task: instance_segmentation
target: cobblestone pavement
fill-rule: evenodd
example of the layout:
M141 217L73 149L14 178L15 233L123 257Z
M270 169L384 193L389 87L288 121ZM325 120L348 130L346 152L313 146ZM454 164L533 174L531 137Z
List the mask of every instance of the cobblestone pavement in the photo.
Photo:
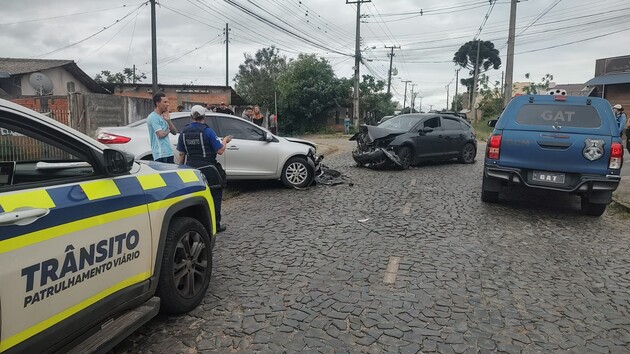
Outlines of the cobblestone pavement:
M302 190L286 190L277 183L264 183L227 201L223 208L228 231L220 235L215 249L212 285L201 307L181 317L158 317L118 346L114 353L292 352L329 353L345 352L396 353L439 352L445 353L544 352L626 353L630 351L630 219L625 209L611 206L601 218L583 216L579 210L579 198L547 193L521 193L493 206L480 202L481 153L473 166L450 163L430 164L404 171L374 171L355 167L350 155L351 143L332 139L325 144L340 144L339 153L324 160L325 164L350 175L354 185L318 186Z

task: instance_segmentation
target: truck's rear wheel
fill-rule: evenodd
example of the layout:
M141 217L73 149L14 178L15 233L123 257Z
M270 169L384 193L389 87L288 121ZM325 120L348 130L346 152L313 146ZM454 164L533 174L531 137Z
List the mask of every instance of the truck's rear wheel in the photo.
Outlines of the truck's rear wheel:
M210 281L212 266L212 253L210 237L202 224L195 219L187 217L179 217L173 219L170 224L165 245L157 291L157 295L161 298L161 310L167 313L178 314L187 312L197 307L205 295Z
M608 204L603 204L593 203L587 198L589 197L582 197L581 200L581 209L584 214L592 216L600 216L605 212L607 205Z

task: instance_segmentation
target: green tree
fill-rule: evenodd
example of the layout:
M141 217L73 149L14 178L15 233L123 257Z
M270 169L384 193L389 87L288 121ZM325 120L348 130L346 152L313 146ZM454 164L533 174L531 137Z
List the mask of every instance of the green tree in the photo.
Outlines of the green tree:
M283 133L296 134L303 133L307 131L316 131L325 126L327 120L333 108L338 107L340 102L349 96L349 87L344 81L336 78L334 71L328 62L322 58L318 58L314 55L300 54L297 59L289 62L288 67L278 79L278 90L280 94L278 99L279 109L279 126Z
M530 81L528 86L524 87L525 93L529 95L532 94L544 94L549 89L550 83L553 79L553 75L547 73L539 80L541 81L537 83ZM526 73L525 78L529 80L530 78L530 73Z
M458 112L462 110L463 108L463 94L458 94L452 98L451 105L450 109L455 112Z
M413 109L410 107L406 107L402 109L400 113L401 114L416 113L420 113L417 110Z
M239 65L239 70L235 77L235 89L247 102L260 105L266 107L273 107L274 101L274 93L277 89L278 81L279 77L287 70L287 61L285 56L281 56L278 49L273 46L257 50L253 56L248 53L244 54L245 60L243 64Z
M385 81L381 80L376 80L372 75L363 75L363 80L359 86L361 109L362 114L365 119L361 121L374 125L381 117L389 115L393 115L396 107L396 103L391 101L391 94L387 94L386 92L382 92L385 86Z
M491 41L473 40L475 41L470 41L461 46L458 51L454 54L453 62L461 67L469 70L470 78L463 78L460 80L463 85L467 87L469 93L471 93L473 89L475 68L478 68L478 74L488 71L490 68L499 69L501 65L501 60L499 54L499 52ZM479 44L479 64L477 67L477 48ZM470 95L471 99L472 101L472 95Z
M124 68L123 72L112 73L111 71L105 70L102 71L94 77L95 81L100 84L107 83L132 83L134 82L139 83L146 78L146 73L134 74L133 68Z
M499 116L503 108L503 98L500 81L490 82L489 77L484 74L480 74L479 92L481 97L479 109L481 110L483 119L494 119Z

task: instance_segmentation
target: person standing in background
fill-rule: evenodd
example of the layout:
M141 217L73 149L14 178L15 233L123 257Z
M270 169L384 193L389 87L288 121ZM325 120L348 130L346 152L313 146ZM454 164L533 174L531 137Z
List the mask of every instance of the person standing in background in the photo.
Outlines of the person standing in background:
M222 113L227 114L234 115L234 113L230 108L226 106L225 102L221 102L219 106L219 107L216 108L215 112L218 113Z
M344 130L345 134L349 134L350 120L349 115L350 114L346 113L344 119Z
M627 124L627 117L622 106L623 105L617 104L612 107L612 108L616 118L619 130L619 135L622 136Z
M271 132L272 134L276 135L277 133L277 121L276 116L272 113L270 113L268 117L268 122L269 128L268 128Z
M260 108L257 104L254 108L252 116L252 122L257 125L266 128L266 125L264 121L264 116L262 112L261 113Z
M251 106L247 106L245 110L244 110L242 114L242 118L250 122L252 122L252 119L253 109Z
M177 134L177 130L170 118L169 107L169 103L168 99L164 93L158 93L153 96L154 111L147 116L147 123L152 153L154 161L170 163L174 163L174 154L169 137L169 133L174 135Z

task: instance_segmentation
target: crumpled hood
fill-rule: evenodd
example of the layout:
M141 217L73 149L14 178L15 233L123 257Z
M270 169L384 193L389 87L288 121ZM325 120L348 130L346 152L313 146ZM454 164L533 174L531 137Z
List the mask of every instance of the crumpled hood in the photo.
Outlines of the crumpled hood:
M305 144L310 146L314 148L316 148L316 144L310 141L302 139L289 137L285 137L286 140L292 142Z
M389 138L393 138L396 136L406 133L406 131L400 130L394 130L382 128L376 126L364 125L360 125L359 132L352 136L349 140L356 140L359 134L367 132L368 136L371 141L375 141L376 139Z

